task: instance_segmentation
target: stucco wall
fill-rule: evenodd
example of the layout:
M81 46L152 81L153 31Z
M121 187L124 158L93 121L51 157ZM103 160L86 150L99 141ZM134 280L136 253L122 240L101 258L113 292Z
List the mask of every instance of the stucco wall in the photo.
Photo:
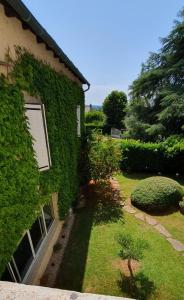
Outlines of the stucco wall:
M70 291L56 289L52 288L48 288L42 287L19 284L7 282L0 282L0 289L1 293L0 296L0 300L34 300L32 299L41 300L130 300L130 299L122 297L117 297L85 293L81 293Z
M54 69L58 72L62 72L64 74L69 78L74 81L75 81L79 84L81 84L80 80L69 70L63 65L65 64L60 63L58 58L54 58L53 52L46 49L45 44L41 43L37 43L36 36L29 30L23 30L21 22L17 18L13 17L8 17L5 15L4 8L2 4L0 4L0 34L1 32L0 41L0 61L3 62L5 61L5 56L9 48L10 54L13 59L16 57L15 52L15 46L19 46L26 49L33 54L38 58L48 63ZM0 65L0 72L6 75L7 73L7 67Z

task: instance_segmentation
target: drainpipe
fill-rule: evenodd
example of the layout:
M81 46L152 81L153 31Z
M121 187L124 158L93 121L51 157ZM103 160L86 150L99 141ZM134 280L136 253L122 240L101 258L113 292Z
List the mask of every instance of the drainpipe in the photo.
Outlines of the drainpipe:
M87 83L87 89L83 90L84 93L90 89L90 85L91 84Z

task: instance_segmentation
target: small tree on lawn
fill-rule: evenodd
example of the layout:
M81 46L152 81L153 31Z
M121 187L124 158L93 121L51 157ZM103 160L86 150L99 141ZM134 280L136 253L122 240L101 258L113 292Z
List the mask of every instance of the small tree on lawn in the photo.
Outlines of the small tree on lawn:
M119 165L121 157L121 154L120 147L117 141L107 137L104 137L101 133L97 132L93 132L91 136L91 139L89 143L89 159L91 178L95 180L95 181L100 180L107 180L111 177L113 173L119 169Z
M132 268L132 263L131 265L132 259L139 261L143 258L144 249L145 251L148 247L148 242L143 239L132 239L134 238L130 235L126 233L123 233L125 234L121 234L118 238L118 241L122 248L121 249L119 253L119 256L123 259L127 259L128 268L130 273L131 278L133 279L134 276Z

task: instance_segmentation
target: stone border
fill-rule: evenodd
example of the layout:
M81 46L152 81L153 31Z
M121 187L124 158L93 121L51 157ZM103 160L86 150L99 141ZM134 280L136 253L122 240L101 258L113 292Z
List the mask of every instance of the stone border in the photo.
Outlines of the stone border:
M58 238L56 245L60 246L61 248L54 251L54 248L52 255L44 273L40 281L40 285L43 286L50 287L54 287L57 279L58 272L60 268L64 254L70 235L74 222L75 218L75 214L71 211L65 221Z

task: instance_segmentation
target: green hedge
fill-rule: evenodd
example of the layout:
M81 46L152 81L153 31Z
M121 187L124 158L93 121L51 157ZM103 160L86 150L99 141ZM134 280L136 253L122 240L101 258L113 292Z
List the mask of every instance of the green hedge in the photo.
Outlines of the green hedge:
M77 105L81 104L81 124L83 124L84 118L84 95L81 87L63 75L57 73L48 65L36 59L30 54L19 49L17 60L14 64L11 80L1 78L0 83L0 98L1 102L0 115L1 130L0 139L0 183L1 187L0 206L0 274L2 273L5 266L15 249L24 231L31 226L40 210L39 205L49 200L51 192L59 192L59 200L60 216L63 217L67 214L69 208L78 195L79 180L78 169L78 164L80 152L81 142L77 135L77 130L76 126L77 122L76 109ZM45 106L52 163L52 167L49 171L39 172L34 157L31 137L27 128L27 124L24 115L24 101L22 91L26 90L31 96L40 97ZM84 130L82 126L82 135Z
M104 135L106 134L110 135L111 128L109 126L101 124L89 123L85 123L86 134L88 135L92 133L93 130L100 130Z
M134 171L139 172L146 171L156 173L160 172L167 174L174 174L178 173L180 174L184 174L184 141L178 141L175 145L170 145L166 142L158 143L144 143L139 141L133 140L123 140L119 143L121 143L122 158L121 165L121 169L127 171Z

